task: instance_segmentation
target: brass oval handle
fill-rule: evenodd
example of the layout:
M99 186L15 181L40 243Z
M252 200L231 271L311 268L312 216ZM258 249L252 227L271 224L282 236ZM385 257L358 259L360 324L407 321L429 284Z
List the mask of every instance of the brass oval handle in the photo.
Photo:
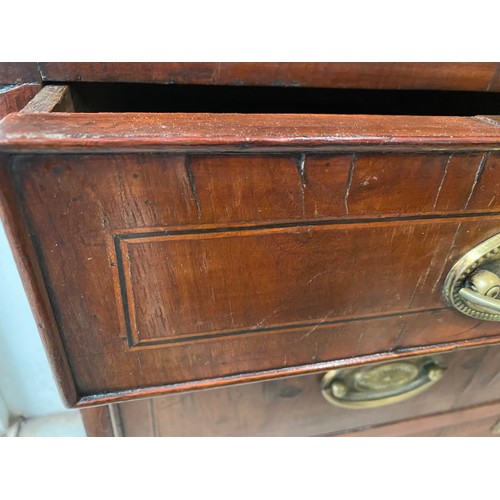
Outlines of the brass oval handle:
M472 317L490 321L500 321L500 300L496 300L500 293L500 234L485 241L471 250L454 264L446 278L443 289L443 294L447 303L464 314Z
M384 406L405 400L422 392L429 388L443 376L445 369L440 358L434 356L402 361L398 361L349 369L334 370L326 373L321 382L321 391L326 400L330 403L340 407L356 409Z
M500 300L493 299L467 288L462 288L459 292L460 296L467 301L490 311L493 313L500 313Z

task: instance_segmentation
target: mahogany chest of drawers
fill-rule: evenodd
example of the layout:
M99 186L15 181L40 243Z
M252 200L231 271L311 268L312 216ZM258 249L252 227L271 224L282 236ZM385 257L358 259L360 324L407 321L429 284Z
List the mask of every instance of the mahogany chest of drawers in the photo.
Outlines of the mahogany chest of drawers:
M85 409L89 434L153 435L327 435L351 433L408 434L404 421L417 421L415 434L488 434L496 424L500 330L486 306L478 306L474 318L459 304L443 297L443 285L456 262L473 248L500 233L500 106L497 64L407 65L405 73L393 64L219 65L217 74L209 64L106 65L41 63L44 86L25 107L8 99L0 126L0 192L3 216L48 354L67 405ZM379 400L419 389L413 398L378 408L342 408L342 401L377 390ZM494 272L496 242L469 270L470 276L484 260ZM322 376L331 369L336 382L326 387ZM18 95L41 84L6 89ZM335 405L330 405L324 392L332 391ZM15 67L3 68L10 78Z

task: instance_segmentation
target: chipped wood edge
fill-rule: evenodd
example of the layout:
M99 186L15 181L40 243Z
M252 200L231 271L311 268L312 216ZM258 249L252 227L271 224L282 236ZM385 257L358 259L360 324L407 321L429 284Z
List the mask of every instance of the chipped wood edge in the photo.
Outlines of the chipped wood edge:
M478 115L472 118L482 121L495 126L500 126L500 115Z

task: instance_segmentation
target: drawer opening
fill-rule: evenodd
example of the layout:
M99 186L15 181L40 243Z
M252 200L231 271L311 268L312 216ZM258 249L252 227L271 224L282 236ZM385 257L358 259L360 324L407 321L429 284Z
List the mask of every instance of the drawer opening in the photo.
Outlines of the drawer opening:
M371 90L274 87L139 84L117 83L75 83L68 86L72 103L70 110L57 105L52 111L70 111L78 113L119 112L162 113L242 113L277 114L320 114L453 116L500 115L500 93L453 91Z

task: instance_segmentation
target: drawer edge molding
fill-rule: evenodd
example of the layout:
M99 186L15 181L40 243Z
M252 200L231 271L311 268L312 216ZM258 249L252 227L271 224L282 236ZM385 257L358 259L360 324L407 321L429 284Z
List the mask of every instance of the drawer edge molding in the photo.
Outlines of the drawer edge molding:
M402 348L391 351L339 360L268 370L230 375L226 376L158 386L145 387L81 396L73 407L78 408L84 408L107 404L180 393L190 391L204 390L240 384L258 382L287 377L325 372L333 369L351 367L369 363L392 361L415 356L420 356L450 352L460 349L496 344L500 344L500 336L440 344L434 344L434 346Z
M0 124L0 150L21 152L26 151L42 152L57 151L65 152L160 151L294 151L361 151L365 150L396 151L455 151L500 150L500 128L494 120L485 120L472 117L438 116L335 115L287 114L226 114L204 113L44 113L10 114Z

